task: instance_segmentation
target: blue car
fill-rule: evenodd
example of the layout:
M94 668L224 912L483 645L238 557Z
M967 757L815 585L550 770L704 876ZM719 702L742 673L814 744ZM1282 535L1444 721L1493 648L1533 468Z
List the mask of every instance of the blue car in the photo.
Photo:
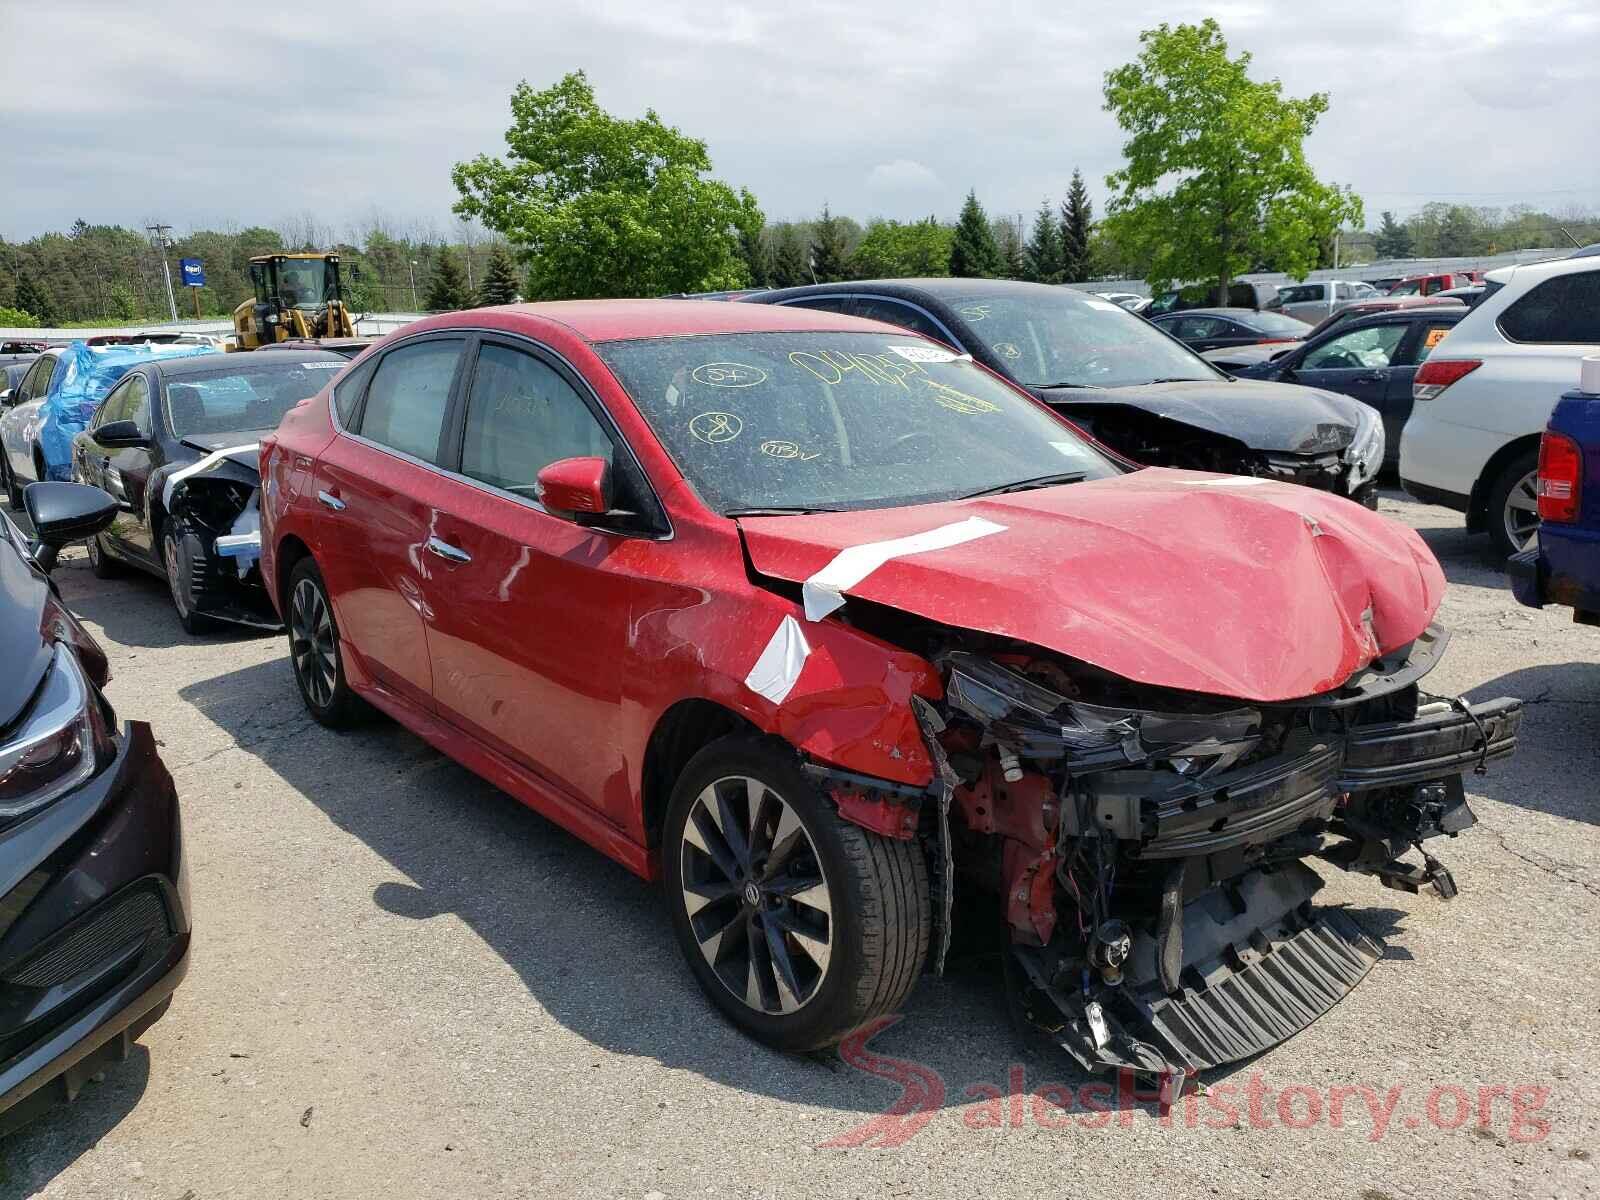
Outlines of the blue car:
M1533 545L1509 559L1506 567L1517 601L1534 608L1553 603L1573 608L1575 623L1600 625L1600 385L1591 390L1568 392L1558 401L1541 440L1538 471L1539 536Z

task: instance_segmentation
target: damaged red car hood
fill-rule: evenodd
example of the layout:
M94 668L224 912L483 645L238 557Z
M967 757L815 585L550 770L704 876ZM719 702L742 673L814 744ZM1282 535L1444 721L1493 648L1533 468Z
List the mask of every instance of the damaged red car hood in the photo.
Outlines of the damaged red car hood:
M832 584L839 595L867 600L947 625L1014 638L1152 685L1259 701L1291 700L1333 689L1376 657L1411 642L1428 627L1444 592L1444 578L1436 560L1416 532L1342 498L1301 486L1239 477L1149 468L1125 476L986 498L865 511L741 518L740 529L757 573L802 585L822 572L807 594ZM849 570L823 570L849 548L925 534L959 524L955 537L934 534L923 543L971 539L888 558L854 579L873 552L852 551Z

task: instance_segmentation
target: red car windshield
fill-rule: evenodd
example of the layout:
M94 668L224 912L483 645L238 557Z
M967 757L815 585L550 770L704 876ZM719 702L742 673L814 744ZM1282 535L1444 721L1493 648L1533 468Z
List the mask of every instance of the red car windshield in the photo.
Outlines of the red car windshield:
M1026 397L953 351L905 334L795 332L655 338L607 343L597 348L700 497L720 513L885 507L945 500L1032 480L1108 477L1120 471L1116 465Z

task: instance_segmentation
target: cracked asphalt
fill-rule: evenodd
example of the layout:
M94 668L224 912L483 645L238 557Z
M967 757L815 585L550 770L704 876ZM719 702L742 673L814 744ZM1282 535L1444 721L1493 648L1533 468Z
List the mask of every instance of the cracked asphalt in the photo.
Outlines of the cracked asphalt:
M230 632L186 639L155 579L94 580L79 550L57 572L63 593L108 649L116 676L108 691L123 717L152 723L184 799L196 926L192 968L169 1013L122 1064L0 1147L0 1197L116 1198L365 1197L1046 1195L1411 1197L1600 1195L1600 992L1594 965L1600 955L1600 630L1574 626L1567 611L1519 609L1483 539L1467 538L1457 515L1386 493L1384 510L1421 530L1451 578L1442 614L1455 639L1428 687L1484 699L1507 693L1528 702L1518 757L1467 785L1480 825L1438 850L1462 889L1449 904L1330 872L1325 893L1387 944L1386 957L1345 1001L1291 1042L1223 1073L1165 1123L1149 1101L1109 1117L1010 1094L1086 1083L1064 1057L1021 1048L1004 1020L995 958L970 957L916 988L901 1019L871 1043L927 1089L928 1111L914 1121L880 1125L855 1148L823 1145L870 1121L900 1096L900 1086L827 1058L785 1058L744 1039L711 1013L680 961L657 892L386 722L337 736L302 715L279 637Z

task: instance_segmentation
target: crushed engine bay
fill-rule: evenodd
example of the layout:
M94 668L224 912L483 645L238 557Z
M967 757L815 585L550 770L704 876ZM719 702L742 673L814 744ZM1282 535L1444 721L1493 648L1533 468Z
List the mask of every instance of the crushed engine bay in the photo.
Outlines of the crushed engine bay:
M252 466L223 451L171 479L165 502L176 535L178 577L191 610L207 617L263 628L281 627L267 597L259 566L260 542L259 475ZM235 452L253 462L256 449L252 446Z
M1257 1053L1295 1034L1349 993L1382 952L1347 913L1310 903L1322 882L1308 860L1374 876L1386 887L1453 897L1456 882L1423 843L1473 825L1460 774L1513 753L1522 702L1506 698L1477 705L1427 696L1416 681L1435 664L1449 637L1436 626L1353 676L1344 687L1300 701L1248 704L1132 684L1091 667L1004 641L943 632L948 648L928 650L946 686L942 703L916 699L915 707L938 772L931 803L919 803L918 835L926 839L944 916L934 963L942 962L953 898L972 888L999 896L1008 940L1007 981L1014 1016L1065 1049L1084 1067L1176 1072L1203 1070ZM905 789L882 793L831 773L844 815L893 834L895 806L909 804Z

